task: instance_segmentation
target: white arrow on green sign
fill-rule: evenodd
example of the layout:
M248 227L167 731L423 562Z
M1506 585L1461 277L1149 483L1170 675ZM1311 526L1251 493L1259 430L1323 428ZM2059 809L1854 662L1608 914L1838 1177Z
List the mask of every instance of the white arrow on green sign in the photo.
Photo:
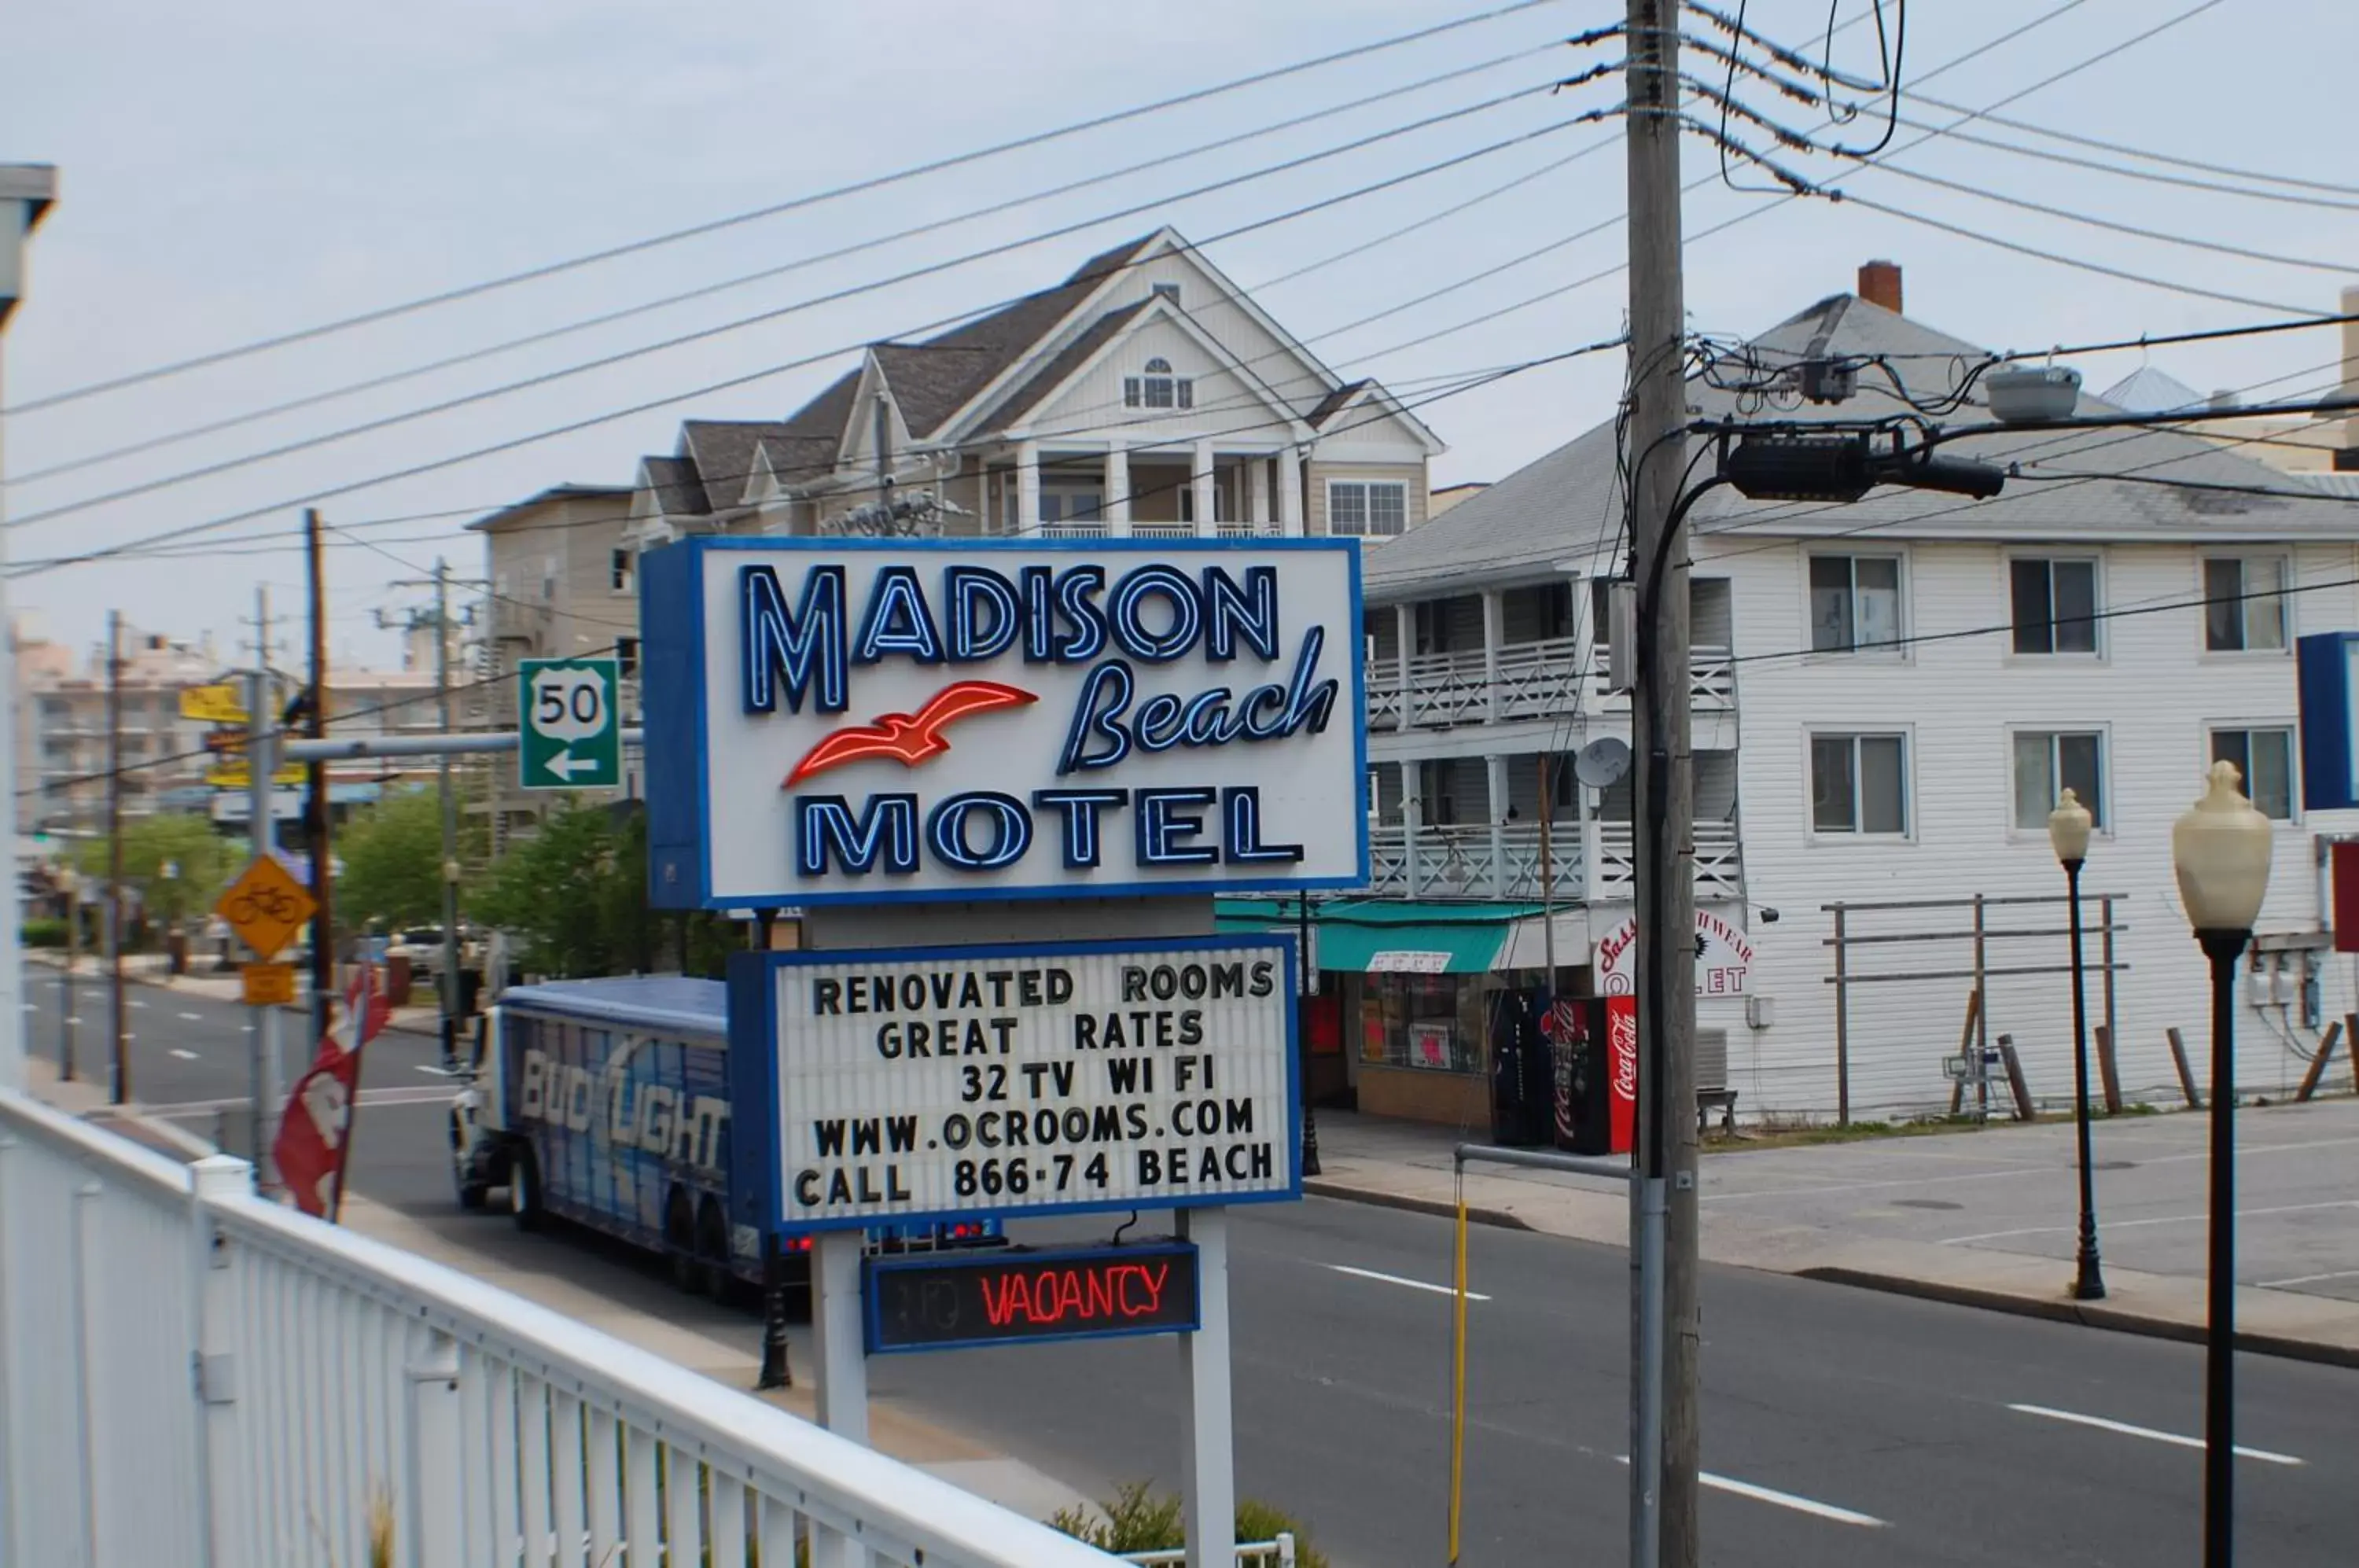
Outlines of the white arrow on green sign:
M617 709L618 669L613 659L523 659L518 670L520 707L519 783L525 789L561 789L618 787L621 781L621 745Z

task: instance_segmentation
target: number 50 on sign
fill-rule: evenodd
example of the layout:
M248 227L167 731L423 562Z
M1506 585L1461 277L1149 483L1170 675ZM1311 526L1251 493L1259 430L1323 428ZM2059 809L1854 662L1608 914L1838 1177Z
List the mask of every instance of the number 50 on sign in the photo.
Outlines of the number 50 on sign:
M608 659L525 659L519 662L520 732L520 787L528 789L612 788L620 785L620 734L617 709L617 661Z

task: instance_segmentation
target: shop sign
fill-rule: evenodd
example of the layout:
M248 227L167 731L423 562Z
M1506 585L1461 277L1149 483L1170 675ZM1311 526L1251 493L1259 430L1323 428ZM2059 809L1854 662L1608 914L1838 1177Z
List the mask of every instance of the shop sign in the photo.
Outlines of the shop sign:
M1699 996L1736 996L1745 993L1753 953L1752 944L1744 931L1714 911L1698 909L1695 918L1695 994ZM1604 995L1635 995L1636 986L1636 923L1635 915L1625 920L1596 942L1595 976L1597 991Z
M1090 1337L1194 1331L1201 1320L1197 1252L1192 1244L1167 1239L1114 1247L870 1258L867 1261L865 1345L871 1355Z
M1235 544L1163 540L941 541L700 538L650 553L642 569L652 899L670 909L1362 887L1367 879L1366 819L1333 804L1357 799L1364 776L1358 556L1354 540L1292 539Z
M1366 966L1366 973L1397 973L1438 975L1447 973L1452 954L1445 951L1403 950L1386 950L1372 953Z
M1299 1197L1297 1043L1290 936L1168 938L1148 945L1103 942L743 955L732 966L731 1104L756 1109L731 1125L783 1231L797 1232L964 1218L1234 1203Z

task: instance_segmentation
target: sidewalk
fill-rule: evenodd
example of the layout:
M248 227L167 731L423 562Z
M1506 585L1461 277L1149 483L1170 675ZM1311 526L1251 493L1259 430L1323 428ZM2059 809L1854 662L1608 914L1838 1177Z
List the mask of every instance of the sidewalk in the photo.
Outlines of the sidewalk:
M211 958L191 954L190 973L178 976L169 975L168 957L158 953L125 954L124 964L127 981L222 1002L237 1003L242 1000L241 979L234 971L225 975L213 972ZM430 985L423 992L428 999L394 1009L386 1027L399 1031L440 1039L440 1005ZM76 967L77 984L103 984L107 973L101 959L83 953ZM22 954L28 964L43 964L53 969L62 967L62 955L55 949L26 949ZM298 975L299 1002L286 1006L288 1012L309 1012L308 975Z
M2182 1114L2101 1120L2093 1133L2104 1301L2071 1301L2077 1206L2073 1127L2069 1122L1831 1145L1707 1152L1701 1169L1704 1259L2169 1338L2201 1340L2206 1318L2208 1116ZM2253 1351L2359 1367L2359 1101L2347 1099L2238 1111L2238 1345ZM1310 1193L1446 1214L1453 1212L1452 1129L1321 1111L1318 1117L1322 1175L1304 1182ZM1464 1196L1476 1221L1619 1247L1627 1244L1628 1202L1620 1185L1569 1174L1469 1164Z

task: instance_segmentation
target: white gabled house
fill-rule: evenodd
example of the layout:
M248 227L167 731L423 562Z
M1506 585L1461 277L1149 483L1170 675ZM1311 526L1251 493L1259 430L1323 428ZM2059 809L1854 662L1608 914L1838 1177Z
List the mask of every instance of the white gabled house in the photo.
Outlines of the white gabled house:
M1699 999L1705 1074L1737 1094L1740 1113L1875 1116L1942 1109L1952 1091L1944 1061L1961 1053L1982 925L1983 1040L2010 1036L2036 1098L2070 1097L2072 1040L2061 902L2064 881L2045 831L2059 789L2072 787L2098 819L2085 875L2091 1018L2112 1022L2128 1098L2178 1099L2166 1029L2181 1029L2199 1079L2207 1072L2206 975L2175 897L2169 833L2216 757L2234 759L2278 831L2275 870L2238 1015L2240 1078L2252 1093L2278 1095L2300 1078L2325 1027L2357 1004L2351 969L2331 953L2321 912L2323 843L2344 828L2303 808L2294 646L2299 636L2359 625L2359 505L2205 440L2156 430L1981 435L1944 449L2012 468L1996 500L1881 488L1855 506L1749 502L1718 489L1693 510L1695 858L1698 905L1740 931L1752 952L1740 991ZM1629 783L1592 792L1575 780L1574 757L1593 741L1629 738L1629 703L1603 687L1600 606L1627 552L1615 428L1608 421L1471 498L1367 561L1370 799L1379 892L1431 921L1498 922L1490 974L1458 976L1462 990L1535 981L1537 909L1548 895L1562 984L1576 994L1596 985L1596 945L1630 912ZM1752 375L1818 354L1863 365L1849 401L1740 413L1738 394L1690 380L1698 418L1862 419L1900 411L1887 372L1922 400L1940 399L1985 352L1899 315L1897 270L1863 271L1863 291L1823 299L1755 340ZM1353 1055L1362 1105L1462 1120L1482 1103L1481 1084L1417 1086L1416 1074L1482 1072L1480 1053L1418 1053L1372 1046ZM1347 1006L1447 1014L1478 1029L1483 1010L1462 996L1401 997L1392 978L1367 975ZM1918 907L1846 910L1840 1028L1833 904ZM1550 822L1551 885L1538 877L1541 819ZM1977 395L1942 424L1990 422ZM2109 947L2118 968L2109 992L2096 968ZM2096 895L2113 895L2108 942ZM2118 411L2084 395L2082 414Z
M1340 534L1385 540L1424 521L1430 458L1443 449L1434 433L1375 382L1340 379L1173 230L1167 228L1093 256L1064 281L923 342L871 344L859 363L783 422L687 421L672 455L643 459L633 505L634 534L644 547L700 531L814 534L856 530L882 495L912 504L926 529L951 535L1166 537Z

